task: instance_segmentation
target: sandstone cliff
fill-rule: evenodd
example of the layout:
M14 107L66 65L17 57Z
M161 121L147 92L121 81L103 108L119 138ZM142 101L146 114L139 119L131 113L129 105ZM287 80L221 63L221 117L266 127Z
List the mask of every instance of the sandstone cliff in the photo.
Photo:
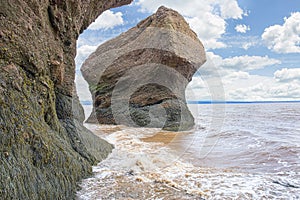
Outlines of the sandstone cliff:
M184 130L192 128L194 124L194 119L187 107L185 97L185 88L195 72L206 60L203 46L195 34L184 19L178 12L161 6L156 13L142 21L135 27L115 38L99 46L95 52L86 60L81 69L83 75L89 84L93 98L94 106L93 112L87 121L91 123L112 124L122 124L130 126L157 127L172 131Z
M0 13L0 107L0 199L69 199L74 198L77 181L91 174L91 165L104 158L112 149L111 145L97 138L82 125L84 117L74 87L76 43L79 34L100 14L107 9L129 3L131 0L34 0L1 0Z

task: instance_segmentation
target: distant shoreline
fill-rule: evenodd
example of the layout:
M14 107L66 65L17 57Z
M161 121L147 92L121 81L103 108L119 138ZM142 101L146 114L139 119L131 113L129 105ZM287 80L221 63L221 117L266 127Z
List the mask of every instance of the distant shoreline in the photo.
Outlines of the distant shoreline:
M188 104L265 104L282 103L300 103L300 99L299 101L187 101Z
M300 99L299 101L187 101L187 104L265 104L282 103L300 103ZM82 105L92 105L92 101L80 101Z

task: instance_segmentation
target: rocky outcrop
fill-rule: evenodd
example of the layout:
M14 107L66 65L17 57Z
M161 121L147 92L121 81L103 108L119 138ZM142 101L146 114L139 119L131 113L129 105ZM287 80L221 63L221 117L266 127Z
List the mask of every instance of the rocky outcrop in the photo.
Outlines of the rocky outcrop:
M192 128L194 124L194 119L187 107L185 97L185 89L187 85L191 80L193 75L197 70L206 60L204 48L197 36L190 28L188 24L178 12L161 6L156 13L142 21L135 27L115 38L99 46L95 52L86 60L81 69L83 75L89 84L93 99L94 107L93 112L87 121L91 123L112 124L121 124L132 126L159 127L168 130L186 130Z
M112 146L94 135L83 127L83 110L78 101L74 86L75 66L74 60L76 52L76 41L80 33L100 14L107 9L129 3L132 0L77 0L1 0L0 15L0 107L0 199L71 199L75 197L76 183L82 178L91 174L91 165L106 157L111 150Z

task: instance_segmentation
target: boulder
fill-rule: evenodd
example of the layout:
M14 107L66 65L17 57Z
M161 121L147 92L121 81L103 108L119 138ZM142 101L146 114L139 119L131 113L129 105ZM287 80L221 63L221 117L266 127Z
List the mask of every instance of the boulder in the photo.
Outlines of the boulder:
M184 19L179 13L173 10L162 6L158 9L156 13L145 19L126 32L113 39L106 42L98 47L96 51L89 56L82 66L81 71L85 79L88 83L93 99L93 111L87 122L91 123L110 124L121 124L129 126L146 127L154 127L166 130L178 131L191 129L194 124L194 119L189 110L186 104L185 91L187 84L191 81L194 74L206 60L205 51L203 45Z

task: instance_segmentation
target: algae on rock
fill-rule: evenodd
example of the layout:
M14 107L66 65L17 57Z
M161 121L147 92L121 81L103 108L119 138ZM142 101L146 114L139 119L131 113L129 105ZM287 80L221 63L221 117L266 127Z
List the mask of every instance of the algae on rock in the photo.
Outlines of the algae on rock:
M76 41L80 33L105 10L114 7L123 5L131 2L131 0L79 0L75 2L71 0L1 0L0 15L0 107L0 199L74 199L78 181L92 174L91 166L106 157L111 150L112 146L94 135L83 126L83 110L79 103L74 84L75 68Z

